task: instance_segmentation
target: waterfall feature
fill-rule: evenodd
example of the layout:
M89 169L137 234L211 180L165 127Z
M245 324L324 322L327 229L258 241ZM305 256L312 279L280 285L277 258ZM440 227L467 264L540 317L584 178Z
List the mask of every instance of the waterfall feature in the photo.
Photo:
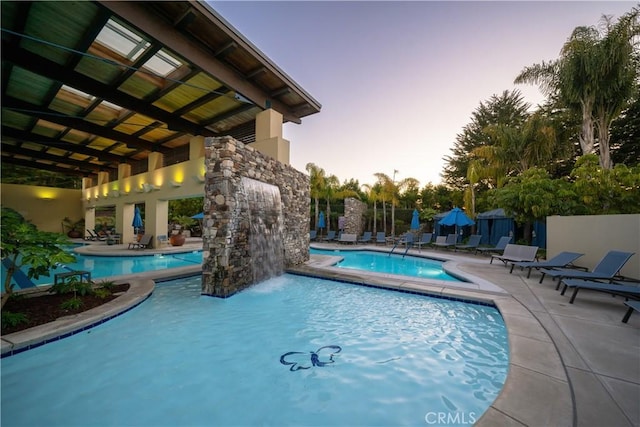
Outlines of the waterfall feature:
M284 271L284 247L283 242L284 222L279 187L246 177L242 177L243 194L246 205L241 207L249 212L249 244L251 260L251 265L253 272L253 283L257 283L279 275Z

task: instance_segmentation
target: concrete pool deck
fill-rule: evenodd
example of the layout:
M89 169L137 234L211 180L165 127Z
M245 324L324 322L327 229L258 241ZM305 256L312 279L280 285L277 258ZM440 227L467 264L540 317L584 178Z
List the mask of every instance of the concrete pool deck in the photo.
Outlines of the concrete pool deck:
M509 333L510 357L509 373L503 390L476 425L483 426L640 426L640 313L633 314L627 324L620 322L626 310L621 298L595 292L582 292L573 304L569 304L569 295L562 296L550 279L539 285L539 275L534 272L528 280L525 273L515 269L512 275L502 263L489 264L489 257L426 249L419 251L411 249L408 254L427 256L449 261L446 268L456 274L475 279L473 283L452 285L448 282L428 282L411 278L369 274L330 266L325 256L314 256L304 265L291 269L292 273L303 274L459 298L493 302L502 313ZM118 297L120 310L126 310L135 298L142 298L152 292L151 279L198 274L199 268L188 267L179 272L171 271L142 273L129 278L134 290L128 301ZM171 247L139 251L126 249L126 245L92 245L91 252L106 255L123 255L179 252L202 249L201 242L194 239L178 250ZM37 331L33 329L2 337L2 354L26 339L35 340L44 330ZM82 321L89 322L117 312L118 307L97 307L82 314ZM314 244L315 247L330 249L369 249L389 251L391 246L348 246L336 244ZM54 330L60 334L73 326L73 319L65 318L64 324ZM118 281L129 279L121 276Z

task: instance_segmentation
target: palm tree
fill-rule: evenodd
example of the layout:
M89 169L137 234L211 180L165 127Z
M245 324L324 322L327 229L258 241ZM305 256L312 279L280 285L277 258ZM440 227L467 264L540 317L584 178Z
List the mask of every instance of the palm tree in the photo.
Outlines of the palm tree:
M365 184L363 186L367 193L367 197L368 201L373 203L373 234L375 235L377 232L377 201L381 200L381 193L382 191L380 183L373 184L375 185Z
M515 78L515 83L532 83L540 85L542 92L550 96L557 95L569 108L579 111L582 117L582 126L579 138L583 154L595 153L594 122L598 130L599 153L601 166L608 169L612 168L609 150L609 130L612 120L618 116L630 98L638 77L638 54L633 45L633 40L640 32L638 21L639 9L633 7L632 11L622 16L616 24L612 25L609 17L603 16L604 36L596 27L577 27L564 45L559 59L527 67Z
M310 176L310 196L314 199L315 207L315 217L314 226L317 228L319 212L319 200L323 193L325 185L325 177L326 173L323 169L312 163L308 163L306 166L306 169Z
M329 175L324 178L324 186L321 193L326 202L326 218L327 232L331 230L331 201L338 197L338 188L340 184L338 178L334 175Z

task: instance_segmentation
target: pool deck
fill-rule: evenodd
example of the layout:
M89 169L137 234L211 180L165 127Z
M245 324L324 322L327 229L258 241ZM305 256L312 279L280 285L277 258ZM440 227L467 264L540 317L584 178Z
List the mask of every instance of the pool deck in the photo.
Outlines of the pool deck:
M331 266L335 258L315 255L304 265L290 269L290 272L457 298L470 299L494 303L502 313L509 333L510 364L508 377L501 393L476 425L485 426L640 426L640 313L633 314L627 324L620 322L626 310L621 298L602 293L583 291L572 305L568 295L562 296L549 277L539 285L539 273L533 272L528 280L525 273L515 269L512 275L501 262L489 264L489 257L444 250L425 249L421 251L410 249L409 254L426 256L447 261L446 268L449 272L472 279L471 283L420 280L415 278L365 273ZM201 268L197 266L119 277L116 282L128 281L132 285L128 295L77 316L72 316L56 321L57 325L46 325L2 337L2 353L50 335L66 333L76 327L100 321L143 301L153 290L153 280L197 274ZM167 247L145 250L128 250L126 245L91 245L83 250L95 255L127 255L180 252L202 249L200 239L192 239L180 248ZM326 249L370 249L388 252L391 246L365 246L313 243L314 247Z

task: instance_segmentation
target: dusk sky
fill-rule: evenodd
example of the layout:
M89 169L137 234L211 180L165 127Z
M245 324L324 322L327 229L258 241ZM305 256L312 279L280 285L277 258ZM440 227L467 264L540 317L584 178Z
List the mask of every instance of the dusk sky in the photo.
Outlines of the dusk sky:
M315 2L293 1L277 2L213 1L209 4L226 20L323 106L320 113L304 118L301 125L284 124L284 138L291 142L291 165L302 172L310 161L343 181L353 178L364 184L375 184L374 173L381 172L391 176L397 170L396 179L417 178L421 187L429 183L439 184L445 162L442 157L450 154L456 137L470 121L473 111L493 95L517 88L534 109L544 98L535 85L513 85L513 80L525 66L558 58L561 48L575 27L597 25L603 14L613 15L615 21L638 2L478 2L381 2L367 1L347 2L329 1Z

